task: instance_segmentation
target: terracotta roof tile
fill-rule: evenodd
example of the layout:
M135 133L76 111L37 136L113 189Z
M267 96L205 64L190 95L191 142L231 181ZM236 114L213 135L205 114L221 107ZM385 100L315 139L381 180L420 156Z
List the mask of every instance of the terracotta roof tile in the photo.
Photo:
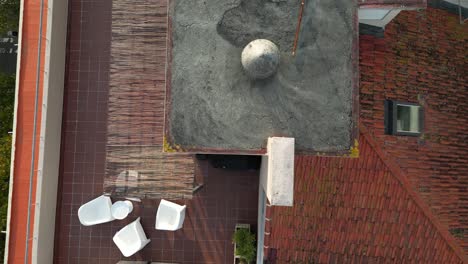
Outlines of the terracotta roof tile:
M390 23L386 26L384 38L375 38L371 36L360 36L360 65L361 79L360 102L360 121L369 131L383 151L386 159L390 160L403 171L412 187L436 216L451 232L465 250L465 255L468 250L468 212L467 208L468 194L468 146L466 124L468 123L467 100L468 96L466 67L468 27L459 24L457 15L442 10L430 8L417 12L402 12ZM389 99L420 103L424 107L425 115L424 130L422 137L397 137L384 134L384 114L383 99Z
M343 262L369 263L400 262L434 263L436 259L441 263L463 263L448 243L403 185L386 166L365 137L360 135L360 157L355 159L336 157L316 157L302 156L296 158L295 193L295 202L293 207L267 207L267 213L271 220L267 225L269 234L265 241L268 248L264 253L272 263L307 263L313 261L318 263Z

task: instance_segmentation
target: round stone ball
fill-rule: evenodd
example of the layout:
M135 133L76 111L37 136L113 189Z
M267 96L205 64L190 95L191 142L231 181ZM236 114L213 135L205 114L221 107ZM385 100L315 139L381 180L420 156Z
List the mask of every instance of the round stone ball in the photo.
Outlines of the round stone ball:
M264 79L269 77L273 75L277 70L280 60L280 55L278 47L272 42L266 39L258 39L253 41L246 45L242 52L241 56L241 60L243 67L246 72L251 78L258 79Z

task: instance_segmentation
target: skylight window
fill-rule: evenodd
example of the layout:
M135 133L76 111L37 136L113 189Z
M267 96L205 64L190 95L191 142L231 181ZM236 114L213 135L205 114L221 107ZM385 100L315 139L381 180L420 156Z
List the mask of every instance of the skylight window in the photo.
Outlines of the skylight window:
M397 125L397 132L402 132L419 133L419 112L420 106L397 104L397 119L396 117Z
M402 9L400 8L387 9L371 8L360 8L359 10L358 8L358 13L359 23L370 25L372 26L384 28L393 18L397 16Z
M387 100L385 102L385 130L386 134L397 135L413 136L417 136L421 134L423 126L423 114L422 107L416 104L412 103L403 102Z
M360 20L379 20L383 19L386 15L390 13L391 10L389 9L359 9L358 11L358 15Z

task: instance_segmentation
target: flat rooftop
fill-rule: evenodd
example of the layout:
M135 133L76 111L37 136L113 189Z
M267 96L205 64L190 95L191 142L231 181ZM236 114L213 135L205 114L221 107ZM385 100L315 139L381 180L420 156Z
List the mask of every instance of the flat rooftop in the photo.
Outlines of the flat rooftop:
M109 96L112 80L111 74L112 68L111 34L112 2L71 0L70 34L69 35L67 79L64 98L64 110L60 175L55 236L54 263L91 263L114 264L121 260L140 260L171 263L204 264L231 263L234 255L231 237L237 223L251 224L252 228L256 227L257 217L259 178L258 171L227 171L214 168L206 161L197 162L195 176L205 185L190 199L172 201L187 205L186 217L183 229L173 232L158 231L154 228L159 199L142 199L142 203L133 203L135 209L126 219L95 226L84 226L80 224L77 212L80 206L103 193L106 176L106 164L108 149ZM112 240L113 234L139 216L145 232L152 241L145 248L130 258L124 258ZM147 122L140 126L141 130L156 127L153 123ZM139 10L139 5L130 5L128 12ZM143 4L156 6L158 1L152 0ZM114 202L119 199L113 193L111 197ZM155 134L162 134L162 125L160 128ZM157 10L167 10L164 5Z
M237 5L227 0L207 1L202 9L198 7L202 4L197 1L173 2L169 9L170 17L168 73L166 85L166 139L172 149L193 152L224 152L228 153L261 152L265 150L267 138L273 136L295 137L298 152L333 152L348 151L354 140L353 96L357 91L357 35L356 5L351 1L343 1L339 4L332 4L328 1L305 2L298 40L296 54L292 55L300 10L300 3L288 1L240 1ZM245 73L241 63L241 52L246 45L256 39L268 39L278 46L280 53L280 63L276 74L264 80L254 80Z

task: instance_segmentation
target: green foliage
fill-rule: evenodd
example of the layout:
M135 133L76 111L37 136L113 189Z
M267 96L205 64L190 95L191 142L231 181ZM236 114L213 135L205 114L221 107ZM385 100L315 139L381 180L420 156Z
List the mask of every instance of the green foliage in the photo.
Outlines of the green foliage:
M235 254L239 256L244 259L247 263L252 263L252 262L256 257L255 239L255 235L248 230L249 229L242 228L241 229L237 229L233 236L233 240L236 245L236 250Z
M12 141L11 135L7 133L12 130L15 87L15 76L0 73L0 230L2 231L6 230L6 223L8 203L8 193L10 169L11 147ZM0 233L0 259L3 259L5 244L5 235Z
M11 140L11 136L7 135L0 138L0 230L2 231L6 230L6 225L8 202L9 173L10 169ZM3 259L4 254L5 242L5 235L1 233L0 238L0 259Z
M6 223L8 203L8 194L10 169L11 149L12 139L8 132L12 130L14 107L15 81L15 76L2 73L0 73L0 230L2 231L6 230ZM0 36L4 36L9 31L18 31L20 6L20 0L0 0ZM5 235L0 233L0 259L4 259L5 239Z
M19 20L20 2L19 0L0 0L0 35L2 35L7 32L10 31L17 31L18 29Z
M13 121L13 114L15 90L15 75L7 75L0 72L0 137L7 135L10 130L11 132Z

